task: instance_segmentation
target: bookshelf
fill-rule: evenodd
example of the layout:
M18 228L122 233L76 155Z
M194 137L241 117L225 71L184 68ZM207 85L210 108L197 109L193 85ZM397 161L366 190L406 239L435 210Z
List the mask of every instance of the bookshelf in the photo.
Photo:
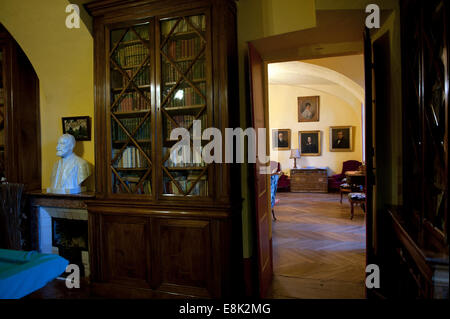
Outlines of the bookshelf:
M110 162L111 178L111 192L117 194L152 195L152 168L151 164L152 140L152 122L153 117L152 110L150 76L152 69L150 47L150 23L145 23L114 29L110 33L110 111L111 158Z
M228 164L202 162L201 152L208 142L193 137L194 121L199 121L202 128L214 127L224 132L225 128L239 126L237 96L236 9L234 0L134 0L122 1L98 0L84 5L94 18L95 74L95 106L96 198L87 203L90 227L91 283L96 294L121 297L129 293L141 298L178 296L217 297L228 294L232 269L239 268L237 261L231 266L232 258L243 257L238 249L231 250L234 241L239 242L240 216L240 171ZM171 131L177 128L184 128L190 132L191 153L177 146L178 139L170 139ZM235 230L231 237L231 226Z
M208 196L208 166L201 160L201 150L196 150L192 147L192 156L188 159L182 148L171 149L170 133L174 128L181 127L191 132L191 147L192 145L192 127L195 120L199 120L203 128L208 127L208 115L207 108L208 102L206 93L208 86L206 78L207 73L206 50L207 46L206 31L206 17L203 13L199 15L183 16L172 19L163 19L159 21L160 31L161 84L161 106L163 117L163 140L165 144L162 152L163 194L181 196Z
M170 132L176 128L184 128L191 132L195 120L200 121L202 128L208 127L208 106L210 102L206 96L210 85L207 80L207 73L210 68L207 64L206 54L207 50L206 23L205 13L171 18L154 19L117 28L113 27L109 32L109 119L110 153L111 194L124 194L153 196L152 189L165 196L195 196L206 197L210 194L209 189L208 167L201 159L201 148L189 159L181 153L181 149L172 149L176 141L170 141ZM152 86L151 75L155 70L157 61L152 61L154 55L159 57L159 68L160 98L157 103L152 102ZM157 147L152 135L162 138L162 157L160 165L153 165L152 150ZM160 105L162 124L159 130L153 126L156 115L155 104ZM159 31L159 43L155 45L150 36ZM159 47L156 53L151 52L153 47ZM154 180L162 181L155 185Z

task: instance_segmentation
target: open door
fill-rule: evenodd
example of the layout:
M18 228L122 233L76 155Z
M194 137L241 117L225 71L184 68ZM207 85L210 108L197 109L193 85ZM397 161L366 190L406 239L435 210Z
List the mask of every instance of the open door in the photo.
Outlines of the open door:
M270 230L271 217L268 202L270 195L268 192L268 174L260 174L268 164L260 164L258 157L259 152L257 148L256 153L257 155L254 174L255 180L255 199L257 244L258 261L259 297L264 298L271 283L273 271L272 256L272 240ZM264 103L265 95L264 89L265 85L264 78L264 64L262 58L252 44L248 43L249 55L249 69L251 89L252 119L253 128L258 132L258 128L265 128L267 122ZM256 148L260 144L257 141Z
M373 213L375 172L374 165L374 160L375 152L373 140L373 132L374 127L373 122L374 98L373 100L374 92L373 86L374 84L374 64L372 50L372 46L370 34L370 31L367 27L364 34L364 53L365 91L365 125L366 129L365 136L365 147L366 169L366 251L366 264L370 264L373 263L374 251L374 220ZM371 297L367 294L369 292L366 288L366 297Z

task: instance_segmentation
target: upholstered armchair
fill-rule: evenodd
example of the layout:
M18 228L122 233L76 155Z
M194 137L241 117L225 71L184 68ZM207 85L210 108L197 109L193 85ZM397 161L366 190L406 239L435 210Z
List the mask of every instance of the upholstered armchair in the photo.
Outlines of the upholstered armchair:
M328 183L329 191L339 191L340 187L340 186L343 182L343 180L345 177L345 172L350 171L357 171L362 164L361 162L353 160L349 160L344 162L343 163L342 173L334 175L329 177Z

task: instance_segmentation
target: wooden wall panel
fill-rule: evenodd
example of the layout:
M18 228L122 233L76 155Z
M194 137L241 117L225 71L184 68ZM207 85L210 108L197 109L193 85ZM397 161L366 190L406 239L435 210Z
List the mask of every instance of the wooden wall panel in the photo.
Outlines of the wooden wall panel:
M103 219L103 241L101 249L103 256L102 266L104 275L109 281L128 285L137 285L143 287L149 287L150 269L149 259L150 245L149 227L147 218L133 217L105 216Z
M211 249L210 222L202 220L186 220L164 219L157 219L156 223L159 237L157 250L159 257L161 290L180 290L175 287L169 288L169 286L178 286L197 287L205 290L209 290L210 283L209 282L212 277L211 262Z

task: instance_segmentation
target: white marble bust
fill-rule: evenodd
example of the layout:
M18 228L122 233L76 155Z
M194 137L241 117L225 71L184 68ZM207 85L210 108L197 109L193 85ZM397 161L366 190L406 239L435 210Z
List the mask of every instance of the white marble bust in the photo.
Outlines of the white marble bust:
M56 162L53 168L51 179L51 187L47 188L47 192L59 194L76 194L86 190L86 188L81 186L81 183L89 177L91 173L89 164L83 159L74 154L73 151L75 144L75 138L69 134L65 134L60 137L56 148L57 152L56 155L62 158Z

